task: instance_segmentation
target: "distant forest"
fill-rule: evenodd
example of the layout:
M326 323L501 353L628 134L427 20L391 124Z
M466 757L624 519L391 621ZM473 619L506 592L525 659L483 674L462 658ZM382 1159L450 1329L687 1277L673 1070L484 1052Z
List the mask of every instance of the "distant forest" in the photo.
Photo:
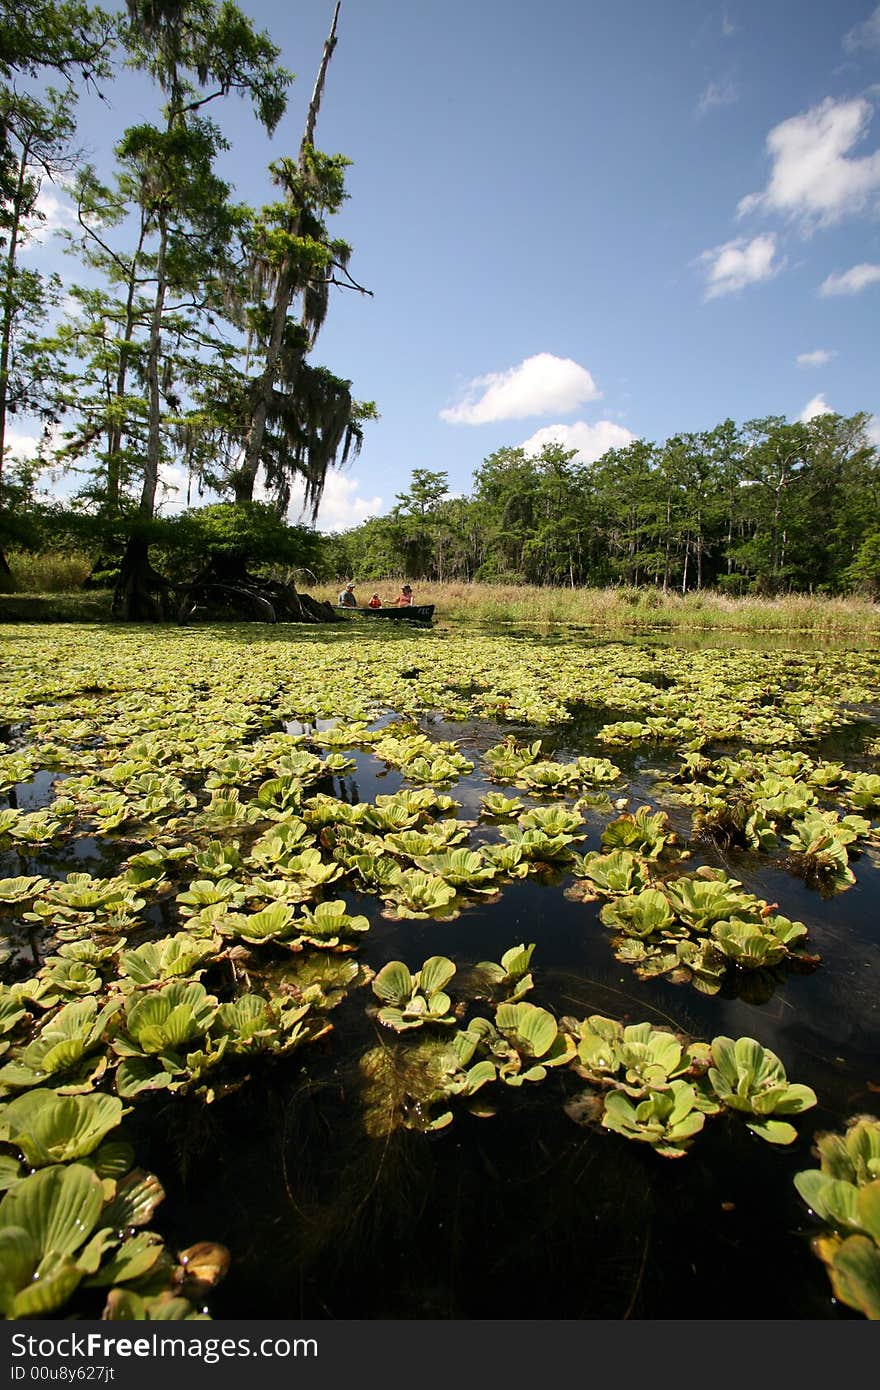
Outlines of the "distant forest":
M869 435L870 416L863 412L848 418L829 413L795 424L775 415L738 425L730 418L709 431L676 435L659 444L638 439L587 464L576 461L576 452L550 443L535 457L514 446L497 450L475 472L471 496L451 496L446 473L415 468L408 493L398 495L393 511L327 540L322 548L325 572L368 579L394 575L434 582L475 581L581 586L652 585L671 593L713 588L734 594L799 592L880 594L880 456Z

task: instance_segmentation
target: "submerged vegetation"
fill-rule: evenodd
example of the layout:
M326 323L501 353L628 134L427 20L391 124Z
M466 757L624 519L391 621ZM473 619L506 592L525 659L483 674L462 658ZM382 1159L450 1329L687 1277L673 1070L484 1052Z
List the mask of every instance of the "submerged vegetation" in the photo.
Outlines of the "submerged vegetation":
M2 1291L8 1317L85 1313L106 1298L106 1316L202 1316L203 1297L228 1267L222 1247L204 1246L211 1275L193 1285L192 1262L152 1233L118 1237L114 1193L147 1182L126 1140L108 1139L135 1106L222 1103L272 1068L309 1074L353 1046L363 1134L387 1142L397 1131L440 1132L464 1115L485 1119L542 1090L588 1133L681 1159L711 1120L785 1148L809 1137L804 1118L822 1097L757 1034L691 1030L589 1009L573 1014L547 989L552 958L540 937L503 942L493 960L444 951L444 934L481 911L505 914L505 898L527 888L569 905L578 932L604 941L635 982L687 985L697 998L766 1001L791 976L826 970L820 931L776 899L749 890L716 856L749 854L819 901L847 893L880 843L880 791L870 713L880 702L880 662L875 654L687 652L636 645L516 642L459 631L366 632L355 649L344 631L242 627L205 632L8 628L2 683L8 722L0 755L0 905L5 961L0 989L0 1170L5 1188L0 1225L16 1273ZM852 1240L874 1239L866 1196L849 1237L839 1228L820 1251L850 1306L877 1315L855 1286ZM57 1205L78 1213L75 1237L40 1224ZM858 762L822 753L830 737L849 737ZM812 1186L819 1216L839 1210ZM143 1204L145 1225L159 1198Z

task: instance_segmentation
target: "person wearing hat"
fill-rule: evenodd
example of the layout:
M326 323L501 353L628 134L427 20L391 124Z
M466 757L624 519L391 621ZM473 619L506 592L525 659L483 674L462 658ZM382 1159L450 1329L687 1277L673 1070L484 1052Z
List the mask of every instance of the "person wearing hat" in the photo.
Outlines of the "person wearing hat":
M396 600L396 606L412 606L413 602L413 592L410 584L404 584Z
M349 582L343 591L341 591L338 597L338 605L344 607L357 607L357 601L354 592L354 582Z

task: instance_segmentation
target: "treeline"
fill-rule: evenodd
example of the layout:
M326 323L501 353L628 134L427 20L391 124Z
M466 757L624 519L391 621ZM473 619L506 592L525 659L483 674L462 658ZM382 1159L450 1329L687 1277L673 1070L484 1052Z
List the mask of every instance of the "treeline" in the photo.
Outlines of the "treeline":
M477 581L580 586L651 585L670 593L713 588L734 594L800 592L880 594L880 458L869 437L870 415L862 413L847 417L826 413L804 423L773 416L740 424L728 419L710 431L676 435L659 444L638 439L590 464L576 462L576 452L550 443L535 457L511 446L494 452L476 471L471 496L451 497L446 473L415 469L409 491L398 495L393 511L326 541L325 568L366 579L403 574L418 581Z

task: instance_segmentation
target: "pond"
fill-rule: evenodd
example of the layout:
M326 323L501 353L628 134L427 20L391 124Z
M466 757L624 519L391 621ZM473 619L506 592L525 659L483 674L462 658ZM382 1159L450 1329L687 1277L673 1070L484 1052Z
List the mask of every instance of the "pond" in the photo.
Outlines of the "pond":
M401 634L233 625L201 632L12 628L5 638L6 745L0 749L0 876L34 880L31 893L5 907L5 990L57 973L59 943L95 940L108 950L92 993L100 1002L137 995L123 951L185 930L206 944L189 972L220 1002L248 992L288 1005L312 999L304 1044L272 1056L234 1040L212 1070L172 1050L162 1078L122 1012L104 1033L107 1068L91 1079L60 1073L52 1085L118 1093L130 1108L121 1128L140 1167L158 1175L166 1194L151 1223L171 1251L207 1239L229 1248L230 1269L205 1298L213 1318L858 1319L835 1292L811 1242L830 1226L806 1206L793 1178L818 1166L814 1138L862 1115L880 1116L878 1057L880 660L870 651L610 641L585 634L476 633L447 628ZM643 1022L686 1043L749 1037L781 1058L789 1082L815 1092L815 1103L785 1115L792 1142L770 1142L747 1126L760 1117L727 1105L705 1109L677 1156L601 1122L612 1082L578 1032L596 1015L625 1027ZM398 960L414 974L433 956L452 962L443 1021L398 1029L378 1017L377 973ZM509 1009L546 1009L560 1031L540 1056L497 1032ZM31 988L30 1015L8 1033L13 1061L67 1000L62 984ZM484 1038L450 1079L449 1044L479 1017L496 1021L495 1053ZM476 968L533 944L522 995ZM338 946L315 945L319 903L344 903ZM493 1079L469 1092L462 1078L481 1057ZM247 926L254 911L279 913L272 927ZM638 1081L622 1094L636 1107L651 1089ZM137 857L153 849L163 860L154 876ZM110 894L87 909L71 890ZM699 917L698 895L722 897ZM667 923L647 931L648 909ZM161 993L163 975L139 983ZM80 1289L70 1311L89 1310Z

